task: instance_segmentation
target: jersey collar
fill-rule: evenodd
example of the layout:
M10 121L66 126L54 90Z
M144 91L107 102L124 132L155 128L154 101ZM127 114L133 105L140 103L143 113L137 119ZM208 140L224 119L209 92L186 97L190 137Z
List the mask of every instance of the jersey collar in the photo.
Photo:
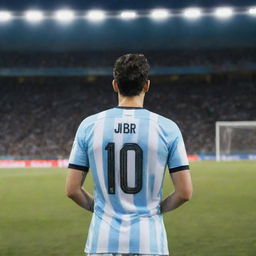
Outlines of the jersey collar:
M142 107L137 107L123 106L116 106L116 108L127 109L145 109Z

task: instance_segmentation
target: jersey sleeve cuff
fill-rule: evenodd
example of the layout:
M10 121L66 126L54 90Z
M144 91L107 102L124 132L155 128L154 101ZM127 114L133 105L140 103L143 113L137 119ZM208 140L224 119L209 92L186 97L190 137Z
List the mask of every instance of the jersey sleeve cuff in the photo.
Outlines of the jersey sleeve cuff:
M85 166L78 165L69 163L68 168L73 169L80 170L81 171L88 172L89 171L89 167Z
M169 168L169 172L172 173L184 170L189 170L189 165L182 165L184 166L180 166L173 168Z

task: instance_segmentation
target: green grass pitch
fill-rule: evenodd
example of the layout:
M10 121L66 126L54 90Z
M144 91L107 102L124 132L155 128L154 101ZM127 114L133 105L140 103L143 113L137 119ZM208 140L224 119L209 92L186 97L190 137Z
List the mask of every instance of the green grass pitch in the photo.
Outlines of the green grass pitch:
M191 164L194 192L192 200L174 211L165 215L165 222L171 255L176 256L256 256L256 162L226 162L222 163L208 162L197 162ZM66 169L0 169L0 256L76 256L83 255L83 249L91 216L91 214L78 207L65 196L64 189L66 173ZM169 176L165 176L164 196L173 190ZM84 186L92 192L93 183L89 174Z

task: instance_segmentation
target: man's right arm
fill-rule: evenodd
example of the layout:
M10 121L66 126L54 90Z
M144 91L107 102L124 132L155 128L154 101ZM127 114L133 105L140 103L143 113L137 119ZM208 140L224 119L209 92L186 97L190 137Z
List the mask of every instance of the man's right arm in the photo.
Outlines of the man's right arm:
M90 193L83 189L83 184L88 172L88 169L87 171L83 171L75 169L71 169L69 168L67 177L66 182L66 195L73 200L73 201L86 210L93 212L94 210L94 199L92 195L90 195Z
M192 197L192 193L193 189L192 184L191 175L189 170L181 170L183 171L179 171L171 173L170 173L173 184L175 189L173 193L172 193L163 200L160 204L161 213L165 213L173 210L177 208L187 201L191 199Z

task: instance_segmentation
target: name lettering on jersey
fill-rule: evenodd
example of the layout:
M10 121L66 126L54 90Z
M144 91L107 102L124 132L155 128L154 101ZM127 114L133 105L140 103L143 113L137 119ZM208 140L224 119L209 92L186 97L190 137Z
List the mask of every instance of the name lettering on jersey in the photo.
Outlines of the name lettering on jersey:
M117 133L137 133L135 132L136 124L134 123L118 123L117 128L114 129L114 132Z

